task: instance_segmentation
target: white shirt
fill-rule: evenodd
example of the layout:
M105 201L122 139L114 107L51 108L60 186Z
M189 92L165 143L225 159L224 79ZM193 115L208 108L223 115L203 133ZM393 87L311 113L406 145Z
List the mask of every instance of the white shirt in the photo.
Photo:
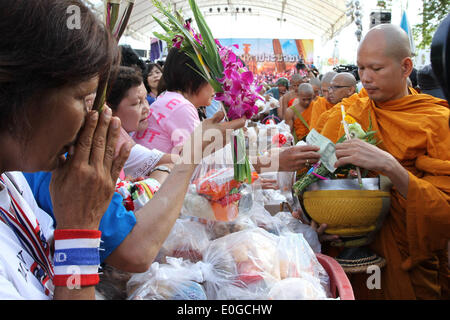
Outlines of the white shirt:
M43 286L30 270L34 260L32 256L23 247L16 235L9 226L0 220L0 300L9 299L30 299L34 300L49 299L53 297L45 295ZM24 211L26 212L29 219L37 219L44 236L50 242L54 232L53 225L53 221L50 216L38 207L31 190L27 182L22 173L18 172L12 172L8 174L13 177L15 183L22 194L21 196L9 182L6 187L0 180L3 188L0 192L0 206L7 210L10 208L10 197L6 188L10 190ZM10 180L2 174L6 181Z
M153 169L160 160L164 153L163 153L156 149L149 149L144 146L139 144L135 144L131 149L129 157L125 163L123 170L126 176L130 176L132 178L136 178L148 175L151 169Z

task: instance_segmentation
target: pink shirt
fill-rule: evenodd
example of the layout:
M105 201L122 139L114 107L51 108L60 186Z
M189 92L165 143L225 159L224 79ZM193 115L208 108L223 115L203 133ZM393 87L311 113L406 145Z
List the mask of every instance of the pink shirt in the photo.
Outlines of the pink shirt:
M165 153L179 153L180 149L176 152L172 151L174 147L182 145L194 130L196 126L200 124L200 121L197 110L192 103L187 100L180 93L166 91L160 95L154 103L150 107L150 112L148 118L148 126L146 130L132 134L134 141L150 149L157 149Z

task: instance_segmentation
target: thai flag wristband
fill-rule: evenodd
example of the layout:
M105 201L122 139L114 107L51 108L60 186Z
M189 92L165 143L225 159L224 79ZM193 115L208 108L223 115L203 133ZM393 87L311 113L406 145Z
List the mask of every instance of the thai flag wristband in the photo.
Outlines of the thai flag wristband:
M57 229L54 233L55 244L54 261L54 273L53 284L56 286L65 286L72 289L95 285L99 283L99 278L98 269L100 265L100 261L99 248L101 240L101 231L95 230L67 229Z

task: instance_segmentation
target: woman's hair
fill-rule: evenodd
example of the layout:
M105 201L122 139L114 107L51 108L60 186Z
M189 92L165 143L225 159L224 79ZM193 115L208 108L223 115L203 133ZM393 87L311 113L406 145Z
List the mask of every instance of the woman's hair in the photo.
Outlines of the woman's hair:
M144 83L148 93L152 92L151 91L151 88L149 87L147 79L149 74L151 73L154 68L156 68L162 73L163 73L163 69L161 68L159 64L151 62L146 64L146 70L143 75Z
M107 81L112 66L119 62L120 54L116 41L111 37L104 24L79 0L41 0L37 1L21 0L2 0L0 15L0 131L6 131L16 135L25 129L30 130L27 116L39 111L39 101L52 90L60 88L66 85L76 85L99 75L99 86Z
M158 86L158 95L164 91L179 91L191 94L196 93L200 88L208 82L198 73L200 72L197 66L193 60L183 52L173 46L169 52L164 64L163 74Z
M109 84L110 90L108 95L106 101L108 105L113 111L117 111L120 102L124 99L127 92L130 88L136 87L140 85L143 81L142 75L140 71L136 68L121 66L118 69L116 77L112 83L113 84Z

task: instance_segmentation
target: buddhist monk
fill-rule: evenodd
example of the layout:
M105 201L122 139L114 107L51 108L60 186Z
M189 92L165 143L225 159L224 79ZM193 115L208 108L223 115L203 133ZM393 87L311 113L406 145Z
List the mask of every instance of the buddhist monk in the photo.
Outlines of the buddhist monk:
M302 139L308 134L310 129L309 124L311 112L310 104L314 98L314 91L312 87L309 83L302 83L298 88L298 103L290 107L286 110L285 119L286 122L290 127L294 137L295 143Z
M381 269L381 288L368 289L367 281L370 274L358 274L350 276L356 299L448 299L448 289L449 273L447 251L447 242L450 238L450 155L449 110L447 101L417 92L407 86L407 79L413 68L408 37L400 27L389 24L383 24L373 28L368 32L358 48L357 61L360 78L368 96L357 100L347 108L347 114L357 121L364 130L368 130L370 117L379 145L375 146L356 138L336 145L337 167L352 164L387 176L393 182L390 211L370 247L376 253L386 259L387 265ZM340 116L329 117L321 133L330 138L344 135Z
M310 80L309 82L313 88L315 95L314 101L315 100L320 96L321 96L321 81L316 77L314 78L310 78Z
M333 107L334 105L329 99L329 87L332 80L337 73L333 71L327 73L322 77L321 84L321 91L323 96L316 99L311 106L312 107L311 122L311 126L314 128L321 114Z
M344 98L348 98L356 92L356 86L357 82L354 76L350 73L343 72L345 73L338 73L332 80L328 89L328 99L334 106L338 103Z
M344 105L345 109L357 99L368 96L364 88L363 88L360 93L356 93L356 87L357 81L353 74L344 72L345 73L339 73L335 75L330 84L329 91L329 100L334 106L328 110L322 113L319 117L314 123L314 127L317 131L321 131L325 123L331 115L337 114L340 115L341 113L341 105ZM336 131L336 135L338 134Z
M290 82L289 91L281 97L279 101L280 103L280 107L278 113L278 117L279 115L280 119L284 119L286 110L289 106L293 105L293 101L298 97L298 86L304 82L303 78L300 73L299 75L298 73L292 75Z

